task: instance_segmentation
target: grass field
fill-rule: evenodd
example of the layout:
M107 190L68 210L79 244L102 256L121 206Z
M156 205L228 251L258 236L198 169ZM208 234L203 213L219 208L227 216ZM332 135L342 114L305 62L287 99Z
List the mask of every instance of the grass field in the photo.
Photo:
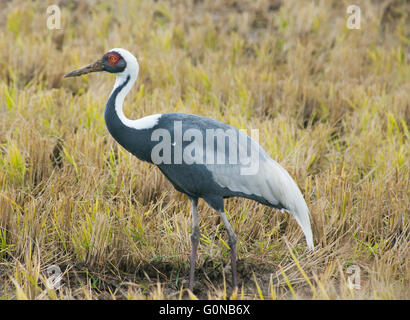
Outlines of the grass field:
M226 231L217 213L200 200L199 209L202 235L197 262L195 296L187 294L191 229L190 204L186 196L177 192L155 167L137 160L118 145L108 133L103 117L105 104L114 82L114 75L94 74L76 79L62 79L65 73L96 60L113 47L124 47L139 58L140 72L137 84L125 100L125 114L132 119L155 113L182 112L204 115L244 129L259 129L260 145L292 175L300 187L310 209L316 250L309 252L302 232L293 217L249 200L231 199L226 201L227 214L238 237L239 290L231 299L410 299L409 228L410 20L410 4L406 1L360 1L361 29L352 31L346 27L348 1L189 0L183 1L0 1L0 299L130 299L229 298L232 292ZM61 30L47 29L47 5L57 4L61 10ZM56 290L47 286L47 267L57 265L62 271L62 287ZM360 289L349 286L351 279Z

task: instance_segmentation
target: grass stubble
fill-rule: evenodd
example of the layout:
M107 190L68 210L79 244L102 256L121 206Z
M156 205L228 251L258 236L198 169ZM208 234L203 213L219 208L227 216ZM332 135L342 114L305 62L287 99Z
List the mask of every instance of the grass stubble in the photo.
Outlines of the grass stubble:
M260 145L290 172L302 190L311 212L316 251L308 253L302 232L291 216L244 199L226 200L227 214L239 238L238 247L240 287L234 299L409 299L409 225L410 7L407 1L361 1L361 30L346 29L346 1L166 1L74 1L32 2L14 0L0 2L0 242L0 299L185 299L189 264L191 220L189 200L174 189L156 168L137 160L116 144L106 130L103 115L104 105L115 79L106 75L94 74L70 81L63 81L62 74L96 59L112 47L124 47L136 54L141 65L137 84L125 101L125 112L131 119L162 112L187 112L211 117L244 129L259 129ZM227 234L216 213L200 200L199 210L202 235L197 263L197 285L191 298L227 299L231 291ZM46 7L57 3L61 9L61 30L49 30L46 25ZM57 290L47 286L47 267L57 265L62 271L62 287ZM360 270L360 289L350 288L348 269L351 265Z

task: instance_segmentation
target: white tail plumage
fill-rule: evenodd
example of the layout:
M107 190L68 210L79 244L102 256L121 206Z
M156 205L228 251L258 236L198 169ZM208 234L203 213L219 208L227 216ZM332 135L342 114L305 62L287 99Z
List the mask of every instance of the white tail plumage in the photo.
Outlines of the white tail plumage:
M274 206L281 207L293 215L304 233L309 249L314 249L312 232L310 221L309 210L302 194L296 183L285 169L274 160L253 140L244 133L232 127L232 129L237 131L239 135L244 135L246 139L239 139L239 143L247 143L251 142L251 154L254 155L250 164L245 165L249 149L247 145L241 149L247 151L243 154L239 153L239 163L235 164L230 164L226 163L218 165L214 164L206 164L208 170L212 172L214 181L219 185L234 192L239 192L248 195L257 196L262 198ZM219 153L225 155L225 144L217 144L216 148ZM205 146L209 149L205 151L213 155L215 146L213 144ZM251 170L252 173L242 174L242 169L250 167L257 170ZM241 150L238 146L230 146L234 150ZM215 128L219 123L215 122ZM245 157L242 160L241 156Z
M273 193L275 199L279 201L294 217L304 233L308 246L312 250L314 250L313 238L310 221L309 210L302 194L295 181L291 177L288 172L275 161L270 158L269 164L271 175L271 179L269 184Z
M260 148L259 151L259 171L254 175L241 175L237 166L208 166L209 170L213 173L215 181L223 187L226 187L233 191L251 195L256 195L264 199L275 206L282 205L286 211L292 214L304 233L309 249L314 249L313 239L310 221L309 210L302 194L296 183L285 169L272 159Z

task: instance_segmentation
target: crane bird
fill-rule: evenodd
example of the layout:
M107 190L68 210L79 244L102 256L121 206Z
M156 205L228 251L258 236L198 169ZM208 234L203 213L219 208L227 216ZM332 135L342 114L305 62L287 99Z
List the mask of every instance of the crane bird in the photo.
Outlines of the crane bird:
M237 236L227 218L224 208L224 199L232 197L244 197L277 209L285 210L292 214L303 231L309 248L314 249L308 208L302 194L297 185L285 169L267 155L265 151L252 139L242 131L224 123L202 116L180 113L153 114L136 120L130 120L124 115L123 108L124 99L137 79L139 71L139 65L135 56L127 50L120 48L115 48L105 53L103 57L95 62L66 74L65 77L73 77L95 72L105 71L116 75L116 82L105 106L105 121L109 132L120 145L139 159L156 165L177 190L187 195L192 205L192 220L189 289L193 291L195 265L200 235L197 206L199 197L203 199L214 209L218 211L227 230L230 253L233 288L237 288L238 281L236 263ZM229 139L229 145L224 142Z

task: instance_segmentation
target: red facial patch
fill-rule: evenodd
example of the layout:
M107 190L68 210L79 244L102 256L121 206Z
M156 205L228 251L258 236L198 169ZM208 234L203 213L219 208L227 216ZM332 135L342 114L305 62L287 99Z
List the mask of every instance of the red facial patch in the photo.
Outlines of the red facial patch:
M107 60L110 65L115 66L118 62L120 59L120 58L119 54L112 52L114 53L108 53L107 56Z

